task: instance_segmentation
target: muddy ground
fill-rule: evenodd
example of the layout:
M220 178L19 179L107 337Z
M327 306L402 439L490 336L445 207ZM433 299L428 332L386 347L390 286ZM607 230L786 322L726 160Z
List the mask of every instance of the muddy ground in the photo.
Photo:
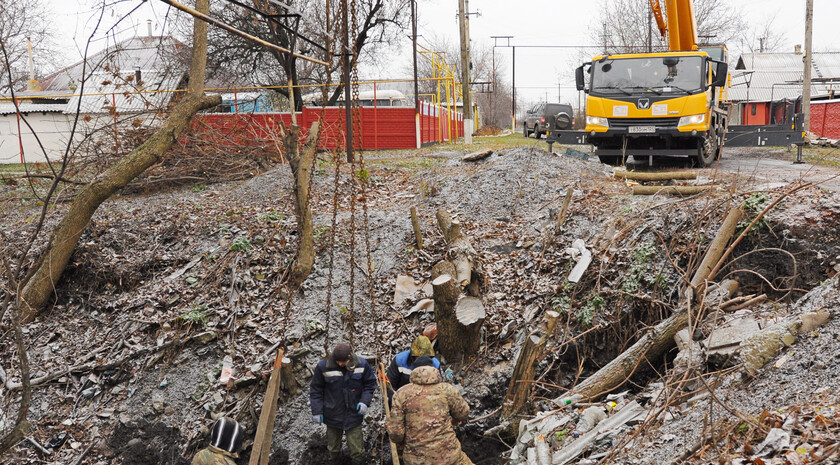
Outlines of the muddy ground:
M72 463L90 447L81 463L186 463L207 438L207 427L221 414L237 417L253 434L271 364L267 350L284 337L291 341L299 392L283 394L275 428L272 463L324 463L324 429L311 423L306 389L312 369L327 347L348 339L363 353L388 361L432 321L432 314L407 312L422 295L394 304L395 278L402 273L422 283L446 249L433 217L440 207L452 212L471 239L487 278L482 294L487 310L482 349L474 360L445 362L472 409L473 422L457 429L465 449L476 464L504 463L512 438L482 434L499 423L498 414L519 346L528 328L549 308L563 314L554 348L539 368L533 406L564 393L630 345L643 330L668 315L678 301L680 289L729 207L749 200L757 212L810 172L788 178L777 174L759 179L739 169L702 170L699 182L718 181L715 193L683 199L631 196L629 186L611 176L611 168L596 161L545 152L538 145L502 150L477 163L460 162L463 151L445 150L415 158L411 153L368 155L366 194L346 166L339 173L326 153L315 169L313 195L318 253L313 271L300 290L289 295L282 284L284 270L294 255L296 236L288 166L281 166L250 180L114 198L102 206L85 232L49 311L25 328L34 378L60 373L33 391L31 438L54 448L48 457L23 442L1 463ZM840 200L833 189L815 185L786 198L734 252L745 257L724 273L741 277L743 293L768 292L775 312L787 315L807 292L835 276L840 258ZM787 364L786 383L799 393L777 399L778 403L805 405L812 393L836 395L836 376L809 376L813 362ZM652 426L645 450L663 450L662 455L627 456L626 463L660 463L708 431L679 425L686 437L662 442ZM390 463L383 433L382 405L377 396L364 429L372 463ZM18 196L16 209L5 209L1 221L9 237L23 237L35 213L31 200ZM575 239L583 239L595 257L583 280L574 286L565 279L574 262L566 250ZM748 384L726 383L730 397L771 404L774 378ZM624 388L639 392L656 380L676 353L641 368ZM9 331L5 325L0 343L2 367L10 383L20 381ZM426 242L424 251L415 248L408 210L416 205ZM16 397L2 387L1 430L16 411ZM555 220L567 188L575 191L569 219L557 230ZM218 380L224 357L231 357L235 385L220 386ZM816 341L836 341L833 323L805 343L823 351ZM745 154L742 161L779 158L772 148L765 155ZM742 394L766 384L765 397ZM63 206L51 213L48 226L56 223ZM6 206L19 191L6 189ZM737 404L739 409L754 410L758 405ZM240 463L247 463L249 442ZM682 422L698 424L686 414Z

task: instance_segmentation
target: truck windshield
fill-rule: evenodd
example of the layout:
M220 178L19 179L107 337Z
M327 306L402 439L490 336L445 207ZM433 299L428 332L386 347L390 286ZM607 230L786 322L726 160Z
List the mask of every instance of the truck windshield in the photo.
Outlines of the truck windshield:
M653 92L657 94L668 93L696 93L704 90L704 62L703 57L697 56L679 57L671 56L658 57L608 59L594 62L592 69L591 92L598 94L633 94Z

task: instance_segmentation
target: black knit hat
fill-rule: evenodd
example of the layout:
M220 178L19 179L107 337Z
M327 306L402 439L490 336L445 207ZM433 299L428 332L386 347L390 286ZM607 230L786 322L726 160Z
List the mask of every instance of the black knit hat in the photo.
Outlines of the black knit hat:
M339 343L334 349L332 353L333 359L337 362L344 362L350 360L352 352L350 345L345 343Z
M210 440L210 445L214 446L227 451L234 453L238 451L242 444L244 436L244 429L233 419L226 417L221 417L214 425L211 431Z
M416 368L423 366L434 366L434 364L431 357L424 355L415 359L414 364L413 362L413 367Z

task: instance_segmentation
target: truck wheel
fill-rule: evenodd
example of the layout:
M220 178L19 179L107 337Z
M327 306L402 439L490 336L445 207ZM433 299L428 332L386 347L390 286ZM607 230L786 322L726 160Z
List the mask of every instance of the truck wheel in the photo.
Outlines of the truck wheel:
M716 135L714 131L710 131L710 133L704 140L702 147L698 149L698 155L694 158L695 165L701 168L705 168L711 166L718 157L719 153L717 139Z
M539 125L540 124L536 124L534 130L535 137L538 141L541 137L541 129Z
M599 155L598 157L600 161L601 162L608 165L613 166L617 166L621 165L621 156L609 156Z

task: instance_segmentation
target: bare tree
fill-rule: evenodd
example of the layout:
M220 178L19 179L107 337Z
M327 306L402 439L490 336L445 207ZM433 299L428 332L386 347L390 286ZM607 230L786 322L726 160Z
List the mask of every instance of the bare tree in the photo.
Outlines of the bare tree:
M84 187L76 196L58 226L52 231L47 247L25 275L16 294L15 305L21 310L23 322L31 321L47 304L55 291L55 286L62 274L82 234L93 215L101 204L147 169L158 162L177 140L196 112L219 104L221 100L218 95L212 97L203 95L205 70L207 55L207 25L199 20L195 22L188 92L174 108L158 130L142 144ZM209 0L197 0L198 11L208 11ZM61 179L62 175L56 175L55 180ZM62 166L66 166L67 155Z
M340 82L340 61L327 58L327 51L321 48L330 43L330 54L340 54L340 13L337 2L333 2L330 10L325 9L322 0L294 0L287 2L302 14L297 37L283 25L291 26L292 22L278 24L259 17L257 13L223 2L218 2L212 14L235 27L252 35L285 48L295 47L297 51L334 63L329 69L274 50L270 50L242 38L232 37L224 31L211 31L208 40L209 55L208 64L209 77L228 84L245 82L257 86L277 86L276 91L285 98L289 98L287 86L290 78L294 86L326 83L329 72L333 83ZM350 40L354 55L354 64L359 61L371 63L383 60L382 51L389 49L408 24L408 0L356 0L354 4L356 25L350 24ZM275 4L266 0L252 0L248 3L256 10L276 15L283 13ZM303 90L295 86L293 96L296 108L301 108ZM330 102L334 103L344 92L340 85L330 90Z
M51 63L55 56L52 28L46 8L42 0L3 0L0 4L0 42L4 43L8 59L4 60L9 72L0 72L0 93L7 93L11 88L20 89L24 87L28 77L28 55L27 36L32 44L34 61L40 65Z
M762 22L748 29L744 30L738 39L738 48L740 53L762 53L779 51L787 42L787 38L784 32L774 24L778 18L774 15L767 18Z
M511 105L511 93L510 82L504 78L507 67L503 60L499 59L495 61L495 73L492 47L480 44L474 44L471 48L471 81L490 83L489 85L472 85L472 92L481 92L476 94L474 103L478 105L482 119L482 124L505 128L510 123ZM461 68L458 44L453 42L442 36L433 36L428 39L427 47L431 53L437 54L438 58L450 63L452 72L456 80L460 82ZM437 94L439 82L435 79L435 72L432 59L427 53L418 60L418 76L421 80L419 86L419 94ZM439 81L442 87L444 81Z
M649 0L611 0L602 2L602 14L597 27L593 27L590 39L596 44L600 44L606 53L624 53L646 51L649 41L654 51L666 49L668 43L661 38L655 20L650 13L651 9ZM699 42L722 43L729 43L739 36L746 26L741 12L729 5L723 0L695 0L694 4Z

